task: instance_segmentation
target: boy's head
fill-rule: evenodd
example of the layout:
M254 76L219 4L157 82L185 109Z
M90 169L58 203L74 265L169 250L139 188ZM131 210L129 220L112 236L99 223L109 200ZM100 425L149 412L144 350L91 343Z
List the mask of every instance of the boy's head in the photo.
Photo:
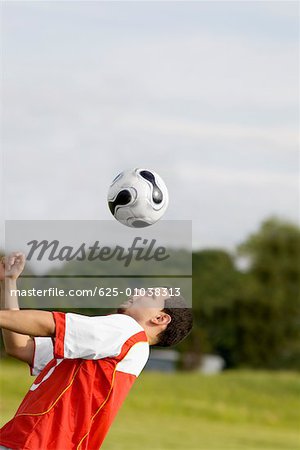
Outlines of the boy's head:
M170 291L166 288L151 288L147 290L142 289L122 303L116 312L129 315L142 325L150 341L150 345L163 347L167 347L175 345L185 338L191 330L193 322L192 311L187 305L185 299L181 296L170 295Z

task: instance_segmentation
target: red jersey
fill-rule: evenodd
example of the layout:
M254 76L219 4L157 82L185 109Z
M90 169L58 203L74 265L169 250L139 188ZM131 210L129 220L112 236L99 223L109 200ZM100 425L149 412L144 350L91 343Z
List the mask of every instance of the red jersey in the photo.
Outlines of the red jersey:
M38 375L14 416L1 430L0 444L18 450L95 450L99 449L117 412L136 378L141 372L149 357L149 345L143 328L132 317L121 314L114 314L106 316L89 317L71 313L54 313L56 327L55 338L35 338L35 350L31 371L32 375Z

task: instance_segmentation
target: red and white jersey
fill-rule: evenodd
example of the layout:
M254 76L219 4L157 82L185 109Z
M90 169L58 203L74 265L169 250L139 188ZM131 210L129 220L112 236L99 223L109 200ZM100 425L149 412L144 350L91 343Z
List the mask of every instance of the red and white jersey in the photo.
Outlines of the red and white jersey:
M53 312L56 325L55 338L35 338L35 353L31 369L32 375L38 375L15 415L1 430L0 444L17 450L95 450L99 449L117 412L136 378L141 372L149 357L149 345L143 328L132 317L121 314L114 314L106 316L90 317L69 313Z

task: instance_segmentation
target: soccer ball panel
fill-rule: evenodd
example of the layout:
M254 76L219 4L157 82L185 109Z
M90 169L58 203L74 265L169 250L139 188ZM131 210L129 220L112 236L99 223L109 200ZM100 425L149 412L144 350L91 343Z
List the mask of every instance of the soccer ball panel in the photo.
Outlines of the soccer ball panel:
M161 204L163 200L163 194L162 190L158 187L154 174L149 171L145 170L141 170L143 171L140 171L140 175L151 183L153 187L152 192L152 199L155 204Z

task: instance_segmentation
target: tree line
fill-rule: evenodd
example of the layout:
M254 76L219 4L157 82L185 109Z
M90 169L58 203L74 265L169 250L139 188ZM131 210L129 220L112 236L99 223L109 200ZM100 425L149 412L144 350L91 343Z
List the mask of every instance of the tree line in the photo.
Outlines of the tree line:
M198 366L203 354L216 354L223 357L228 368L245 367L275 369L300 369L300 228L296 225L278 218L269 218L232 253L221 249L206 249L193 252L192 256L193 268L193 299L194 327L189 337L178 346L184 368L193 369ZM94 315L98 313L107 313L107 310L83 309L77 308L75 312ZM60 287L65 287L66 280L62 278L56 281ZM71 261L63 271L75 271ZM30 279L25 279L22 287L30 288ZM85 269L87 274L92 273L93 268L86 264ZM45 287L48 279L42 279L40 287ZM138 265L132 268L137 274ZM185 261L182 256L176 260ZM34 304L29 307L41 307ZM63 306L60 310L68 310ZM30 273L30 267L26 273Z
M222 250L201 250L193 254L193 307L195 318L195 326L193 332L179 349L190 357L186 358L189 368L197 365L201 353L211 353L220 355L225 359L227 367L244 367L278 369L300 369L300 230L296 225L274 218L265 221L257 232L248 237L236 250L234 255ZM244 267L240 268L237 262L242 259Z

